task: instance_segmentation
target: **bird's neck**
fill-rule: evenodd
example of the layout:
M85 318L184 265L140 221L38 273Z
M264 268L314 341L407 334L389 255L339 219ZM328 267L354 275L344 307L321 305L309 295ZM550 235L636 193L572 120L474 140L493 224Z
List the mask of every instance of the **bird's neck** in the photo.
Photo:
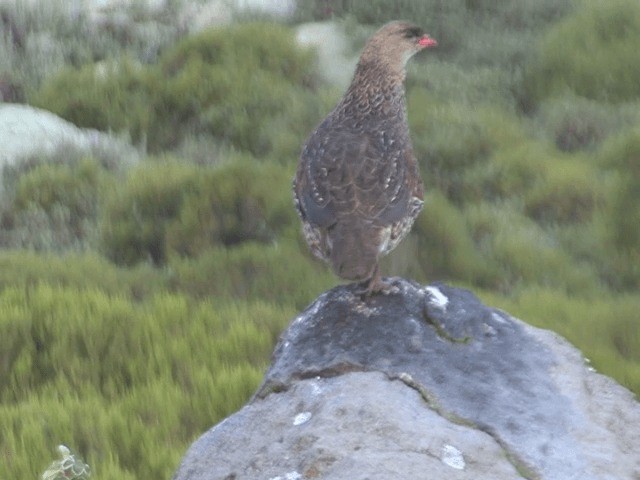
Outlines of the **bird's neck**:
M357 67L352 82L344 96L339 108L356 114L360 113L369 116L394 117L405 115L405 93L404 86L405 70L392 68L388 65L382 63L366 62L361 61Z

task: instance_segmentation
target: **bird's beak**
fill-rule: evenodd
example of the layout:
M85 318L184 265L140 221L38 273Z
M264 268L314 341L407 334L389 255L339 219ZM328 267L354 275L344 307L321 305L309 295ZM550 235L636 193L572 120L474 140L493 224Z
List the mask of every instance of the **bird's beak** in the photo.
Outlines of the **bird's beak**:
M418 43L421 47L425 48L429 48L437 46L437 41L426 34L425 34L419 39Z

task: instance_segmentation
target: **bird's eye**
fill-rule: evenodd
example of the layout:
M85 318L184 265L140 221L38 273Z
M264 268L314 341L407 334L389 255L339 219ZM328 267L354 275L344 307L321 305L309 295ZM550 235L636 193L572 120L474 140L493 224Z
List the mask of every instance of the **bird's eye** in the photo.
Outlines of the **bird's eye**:
M422 29L418 27L408 27L408 28L404 30L404 37L409 39L411 38L415 38L420 37L424 35L424 33Z

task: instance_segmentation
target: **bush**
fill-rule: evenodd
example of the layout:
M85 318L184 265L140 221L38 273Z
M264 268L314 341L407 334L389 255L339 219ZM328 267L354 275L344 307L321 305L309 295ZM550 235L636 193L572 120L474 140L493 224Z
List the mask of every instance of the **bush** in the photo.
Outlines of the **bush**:
M525 80L527 94L536 103L550 97L559 96L567 92L598 101L621 102L637 99L640 95L640 74L636 67L640 62L640 51L637 47L640 42L640 5L633 0L617 0L604 2L586 0L574 14L558 24L547 34L540 46L538 59L530 65Z
M610 246L613 269L616 274L619 286L625 289L636 289L640 284L640 211L637 207L640 203L640 128L613 138L606 142L601 151L599 160L601 164L611 170L614 180L605 209L604 227L607 233L606 244Z
M158 265L165 263L169 255L194 256L213 246L231 246L245 241L256 240L266 243L274 240L277 232L293 222L294 216L290 191L290 173L277 165L260 164L254 161L239 160L229 162L216 167L205 168L168 161L146 164L132 172L124 185L113 192L107 202L102 223L102 239L104 250L108 257L119 264L129 265L145 260L151 260Z
M88 289L84 290L40 285L28 288L8 287L0 293L1 328L0 349L5 353L0 369L0 419L4 433L0 441L0 450L21 453L7 457L0 465L0 477L5 478L36 478L46 466L52 445L64 443L73 447L101 478L170 478L186 448L193 438L240 407L256 389L278 334L293 314L292 310L257 302L242 304L218 301L194 303L179 295L157 294L141 302Z
M95 253L68 253L64 255L49 253L44 254L27 251L0 251L0 290L11 287L26 288L41 284L54 284L79 290L86 289L98 290L109 296L118 296L140 300L166 287L166 280L164 274L145 265L129 269L118 268L103 257Z
M602 188L601 176L593 166L583 157L568 158L558 157L545 159L549 165L546 169L547 175L534 184L533 188L524 195L526 213L540 223L554 224L578 223L589 222L597 206L602 204L604 192Z
M485 168L489 157L496 149L506 147L521 141L525 138L517 122L506 112L491 107L475 108L469 105L454 103L443 104L432 99L426 94L418 90L412 91L408 99L410 124L415 153L420 163L425 182L428 187L435 187L442 192L451 200L458 204L467 199L468 192L465 177L470 170Z
M184 135L185 130L195 134L206 132L227 143L258 156L266 156L273 150L273 140L269 124L275 122L285 131L296 132L300 137L312 127L318 118L309 118L305 111L309 107L314 114L317 109L308 90L314 83L313 57L309 51L303 51L298 48L290 30L273 24L249 23L235 26L210 30L186 39L161 57L160 64L164 85L160 89L156 115L166 119L150 137L150 143L165 148L174 145L176 135ZM284 115L283 105L303 105L299 116ZM296 155L300 145L296 145L295 150L285 152L289 155ZM237 45L242 45L242 54L238 52Z
M542 103L537 114L536 122L542 127L546 136L553 141L558 149L569 152L580 150L594 151L605 140L611 135L640 122L640 110L635 103L627 103L620 105L603 104L593 100L568 95L561 98L550 99Z
M554 153L543 144L531 141L524 141L516 145L502 148L496 151L486 163L477 165L467 171L464 177L465 197L471 201L479 201L488 200L497 201L520 198L536 184L544 181L548 175L549 163L545 160Z
M4 33L0 37L0 78L10 71L17 90L31 93L39 88L42 82L54 76L62 69L70 65L78 69L89 63L117 57L124 48L134 58L146 63L155 60L159 51L174 43L185 30L176 22L178 3L167 2L165 12L157 14L154 7L140 2L122 5L117 9L102 9L99 13L89 5L70 4L65 0L52 0L45 2L4 2L0 7Z
M277 233L293 222L295 218L290 187L291 179L289 172L276 165L260 164L253 162L235 162L202 172L195 188L191 192L186 192L178 214L168 227L166 243L168 251L174 252L182 256L195 256L212 246L221 245L230 247L248 241L267 243L275 241Z
M111 176L96 159L89 157L79 157L77 152L71 152L70 156L63 156L60 151L50 156L40 156L27 159L14 166L4 168L2 178L2 201L0 205L0 222L2 229L0 236L0 246L4 248L28 248L38 250L64 251L85 249L95 245L97 218L101 193L104 186L109 183Z
M199 176L198 168L191 165L183 165L176 162L169 161L155 164L143 164L132 170L123 185L115 188L108 196L101 221L101 241L104 252L116 264L129 265L145 260L150 260L157 264L163 263L166 257L165 237L167 225L178 216L185 196L196 187Z
M587 295L596 292L600 287L598 277L592 266L585 262L579 262L568 253L559 248L557 239L532 221L523 216L515 207L517 201L498 205L485 203L468 207L465 212L471 235L480 253L492 267L499 271L494 276L501 282L496 287L504 293L510 293L526 286L536 285L555 288L570 293Z
M212 248L193 258L172 258L169 265L172 273L170 282L171 288L200 298L221 297L229 297L246 300L259 299L284 305L292 305L299 309L305 308L311 300L325 290L334 286L338 279L333 275L327 266L310 258L305 245L300 245L296 243L280 241L270 245L253 242L246 242L234 248Z
M158 65L142 66L127 58L105 64L92 64L79 69L67 69L46 82L30 99L31 103L47 109L80 126L106 130L127 131L135 142L145 143L151 152L176 149L190 136L211 135L220 142L262 157L276 154L286 162L297 156L302 140L318 120L322 102L311 92L314 81L313 54L297 48L291 31L281 26L263 23L252 23L209 30L185 39L161 56ZM288 142L284 149L273 129L274 124L287 135L294 134L297 142ZM236 47L242 43L242 54ZM293 107L286 111L285 104Z
M461 211L453 205L440 193L434 192L427 195L423 212L418 218L413 230L418 238L418 261L428 281L439 280L454 280L483 285L490 285L496 281L489 266L479 254L468 229L465 219Z
M128 132L135 143L142 142L148 131L153 113L152 109L154 93L150 88L153 69L139 65L127 58L117 62L112 61L104 64L90 64L77 69L68 67L44 82L41 88L29 97L30 104L48 110L82 128L92 128L104 131Z

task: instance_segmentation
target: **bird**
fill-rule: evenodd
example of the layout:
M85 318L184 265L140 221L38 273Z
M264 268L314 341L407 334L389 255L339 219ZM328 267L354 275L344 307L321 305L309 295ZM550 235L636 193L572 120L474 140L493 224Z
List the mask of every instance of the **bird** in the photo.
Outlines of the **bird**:
M329 264L339 278L360 283L360 293L366 297L379 293L387 294L393 292L393 286L383 281L379 269L379 259L393 250L409 232L423 205L423 185L409 134L404 82L407 61L418 52L437 45L437 41L412 22L394 21L384 25L368 39L362 51L350 85L339 102L310 135L303 146L293 181L294 204L302 223L303 235L313 255Z

